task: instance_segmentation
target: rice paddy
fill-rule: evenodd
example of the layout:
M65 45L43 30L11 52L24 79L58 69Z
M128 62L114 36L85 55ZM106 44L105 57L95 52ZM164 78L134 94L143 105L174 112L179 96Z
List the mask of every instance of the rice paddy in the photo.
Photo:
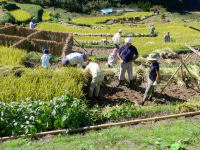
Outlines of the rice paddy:
M27 12L21 9L16 9L18 10L14 10L10 11L10 14L14 17L16 21L21 22L26 22L30 20L31 19L31 15Z

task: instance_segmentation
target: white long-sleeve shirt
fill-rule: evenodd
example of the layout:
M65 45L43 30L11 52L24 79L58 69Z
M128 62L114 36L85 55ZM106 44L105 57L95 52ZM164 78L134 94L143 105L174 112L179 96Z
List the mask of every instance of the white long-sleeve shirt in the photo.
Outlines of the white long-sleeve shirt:
M99 64L92 62L90 62L86 67L84 71L90 70L91 73L93 78L97 78L95 77L99 78L98 77L102 78L103 76L103 72L100 67Z
M50 66L50 65L49 61L51 57L47 54L45 54L41 57L42 63L42 65L43 67L48 69Z
M66 59L70 62L71 65L81 64L83 67L85 65L84 62L83 54L76 52L74 53L72 53L68 55L66 55Z
M30 29L34 29L36 25L37 24L35 24L32 22L30 22L29 27Z
M120 33L116 33L113 37L112 40L114 44L116 44L120 45L121 43L121 37Z

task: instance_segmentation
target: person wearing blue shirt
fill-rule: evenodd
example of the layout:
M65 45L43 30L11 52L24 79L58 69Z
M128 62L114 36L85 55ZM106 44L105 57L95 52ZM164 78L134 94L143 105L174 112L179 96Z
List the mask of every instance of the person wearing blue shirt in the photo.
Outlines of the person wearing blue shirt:
M148 100L152 99L152 95L154 91L154 87L156 87L158 83L160 77L159 68L159 63L157 62L159 59L158 55L154 53L150 54L147 59L147 60L151 62L150 74L149 75L148 83L144 96L143 100L141 104L142 105L144 105L145 101Z
M133 61L135 61L139 56L137 49L137 48L132 45L132 39L130 38L126 38L125 41L125 45L121 46L121 47L118 51L117 55L120 61L120 69L119 82L117 86L118 88L122 83L122 82L125 78L125 74L127 70L128 73L128 77L130 82L129 86L132 90L133 86L133 64L132 66Z

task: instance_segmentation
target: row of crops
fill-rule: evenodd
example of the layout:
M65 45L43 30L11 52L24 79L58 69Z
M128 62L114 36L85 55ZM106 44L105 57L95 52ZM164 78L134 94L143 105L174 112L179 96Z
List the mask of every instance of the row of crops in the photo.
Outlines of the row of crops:
M162 24L164 23L154 23L155 28L158 35L157 37L137 37L133 38L133 43L138 49L141 55L142 54L147 54L153 51L165 49L170 49L175 50L180 49L185 46L185 42L186 43L190 45L198 45L200 41L200 36L199 32L191 29L187 26L197 26L200 24L196 23L185 23L177 21L178 22L173 22ZM140 33L143 34L148 34L150 31L147 24L139 24L136 28L130 27L120 24L111 25L100 28L95 29L93 28L86 28L84 29L70 26L66 26L56 23L42 23L38 25L37 29L41 29L55 31L63 32L78 33L110 33L114 34L114 33L118 32L119 29L123 29L124 33L127 32L132 32L136 34ZM75 39L81 41L99 41L103 38L111 41L112 37L92 36L74 36ZM170 32L171 38L172 38L170 43L164 43L164 35L168 32ZM124 38L122 38L123 42Z

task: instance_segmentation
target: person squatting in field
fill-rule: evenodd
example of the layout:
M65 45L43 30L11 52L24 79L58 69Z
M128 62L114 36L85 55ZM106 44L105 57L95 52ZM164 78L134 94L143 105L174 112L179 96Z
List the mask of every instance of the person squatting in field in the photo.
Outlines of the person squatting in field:
M82 67L85 68L87 60L88 60L89 54L87 53L82 54L77 52L69 54L62 58L62 65L65 66L71 66L75 67L78 65L76 64L81 64Z
M121 44L121 35L123 31L124 30L120 29L118 30L120 31L113 36L112 41L115 46L115 48L119 49L119 48Z
M86 67L84 71L85 72L89 71L89 72L92 76L92 80L90 84L89 94L88 95L89 97L93 97L93 92L94 92L94 96L97 97L98 97L100 90L101 83L103 82L104 78L104 74L99 65L99 64L93 62L89 62L89 63ZM95 90L95 92L93 91Z
M149 76L146 90L144 96L143 100L141 104L141 105L145 105L144 104L146 100L150 100L152 99L152 95L154 91L154 87L156 87L158 83L160 75L159 70L159 63L157 61L159 60L159 56L157 54L153 53L151 55L150 53L147 59L150 63L151 61L151 65L150 69L151 69Z
M132 45L132 39L130 38L126 38L125 41L125 45L121 46L121 47L118 51L117 55L120 61L120 68L119 83L117 85L118 88L122 83L122 82L125 78L125 74L127 70L128 73L128 77L130 82L129 86L132 90L133 86L133 66L132 64L139 56L138 52L136 47Z
M49 50L48 49L44 49L43 52L43 56L41 57L42 63L42 67L46 68L47 70L50 66L50 62L49 61L51 57L47 54L49 54Z

